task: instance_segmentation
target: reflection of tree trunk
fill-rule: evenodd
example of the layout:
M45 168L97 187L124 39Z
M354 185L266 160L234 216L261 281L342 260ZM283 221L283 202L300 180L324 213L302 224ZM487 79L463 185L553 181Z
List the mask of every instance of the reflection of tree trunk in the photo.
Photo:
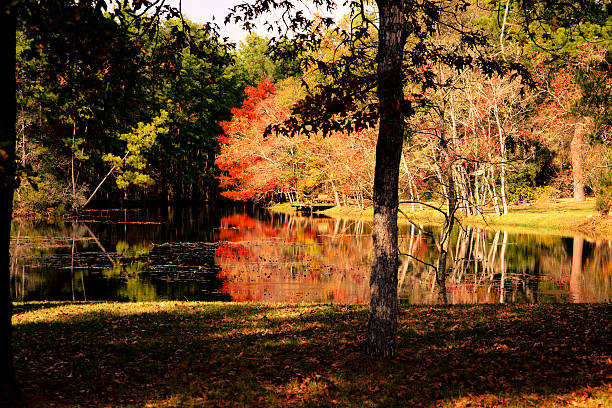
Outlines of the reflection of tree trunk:
M491 276L494 275L495 268L494 267L495 261L496 263L497 249L500 235L500 231L498 230L495 235L489 251L488 258L488 270Z
M87 299L85 286L84 279L84 271L81 271L81 279L83 294L85 302Z
M398 286L398 295L405 279L409 265L411 260L407 258L405 259L403 264L402 269L399 275ZM409 255L413 256L413 249L415 234L415 226L412 224L411 229L410 238L408 250Z
M98 246L110 261L112 263L113 263L113 259L108 253L97 237L93 232L86 224L82 224L87 231L88 231L90 235L94 240Z
M71 272L71 282L72 296L72 300L75 301L74 280L75 280L74 275L74 264L75 244L75 234L74 223L72 226L72 238L71 259L71 268L70 266Z
M505 257L508 240L508 233L504 231L503 235L502 246L500 253L500 270L501 274L500 283L500 294L499 303L505 303L505 285L507 264L506 263L506 257Z
M579 303L584 301L582 290L582 260L584 239L580 237L574 237L573 243L572 261L570 279L570 297L573 302Z
M570 151L572 167L574 199L575 202L580 202L585 200L584 189L584 179L583 156L584 144L585 124L583 119L577 119L575 123L574 132L570 145Z

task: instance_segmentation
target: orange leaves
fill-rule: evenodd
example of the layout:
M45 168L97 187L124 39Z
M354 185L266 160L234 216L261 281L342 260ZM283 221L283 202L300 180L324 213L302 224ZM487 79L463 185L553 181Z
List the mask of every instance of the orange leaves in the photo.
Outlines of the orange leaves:
M217 166L223 173L218 179L224 191L221 195L236 200L256 199L270 192L290 192L302 196L320 193L354 195L364 196L370 194L373 177L374 151L377 132L373 129L349 134L337 133L327 137L317 134L298 134L291 137L278 134L264 135L269 126L283 122L290 117L290 107L295 105L302 92L300 83L294 79L286 80L276 85L264 78L256 87L245 88L246 99L242 107L233 109L234 119L220 123L225 133L217 138L222 148L216 159Z
M233 119L229 121L222 121L220 125L225 133L217 138L221 146L221 150L216 160L216 164L223 173L217 177L220 182L220 186L226 190L222 195L233 200L244 201L252 198L258 194L268 192L276 186L275 171L264 171L261 165L266 158L266 150L271 141L263 139L263 133L269 121L266 111L261 109L263 102L276 95L276 85L264 77L256 87L247 86L245 90L246 98L241 108L232 108ZM262 171L252 171L257 169Z
M263 78L256 87L248 86L245 89L246 98L241 108L232 108L231 112L234 118L230 121L223 121L219 123L225 134L229 136L233 134L247 134L253 126L253 121L259 121L262 119L258 109L263 101L276 94L276 85L269 79Z

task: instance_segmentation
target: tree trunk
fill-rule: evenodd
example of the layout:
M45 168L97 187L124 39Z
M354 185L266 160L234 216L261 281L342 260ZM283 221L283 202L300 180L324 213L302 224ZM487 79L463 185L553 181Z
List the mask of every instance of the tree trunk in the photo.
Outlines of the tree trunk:
M459 174L454 169L454 165L449 147L449 142L443 133L439 139L441 149L445 152L446 158L443 176L446 180L447 194L447 218L445 223L439 234L439 255L436 267L436 284L438 288L438 301L443 304L447 304L446 283L447 257L451 234L454 226L454 220L458 205L458 198L456 194L456 185L454 177Z
M570 150L573 179L573 194L575 202L581 202L585 200L584 185L584 179L583 156L584 144L585 124L583 119L577 119L574 128L574 134L570 144Z
M333 181L334 180L330 178L330 181L334 197L335 205L340 208L341 204L338 192Z
M493 110L496 122L498 132L500 148L501 157L502 161L501 163L500 186L500 192L502 204L503 212L504 215L508 213L508 206L506 196L506 166L507 158L506 143L506 139L500 117L497 102L497 97L494 93L494 101ZM494 89L493 80L491 80L491 89Z
M490 168L491 186L491 190L493 205L497 216L501 216L501 210L500 210L498 198L496 190L495 179L495 175L493 166L491 164Z
M376 160L373 193L373 261L370 282L370 309L368 331L367 350L369 354L387 357L395 356L397 349L397 324L398 302L397 290L398 276L398 235L397 226L399 171L404 129L404 120L402 106L404 97L402 64L405 35L403 28L403 0L377 0L380 22L377 61L379 112L380 117L379 132L376 149Z
M0 78L3 78L3 85L0 89L0 147L0 223L0 273L3 282L0 286L0 407L16 406L21 399L15 376L13 364L11 321L12 307L10 292L10 239L12 204L15 183L16 107L15 57L16 51L16 23L14 11L5 2L0 8L0 33L2 39L0 47Z

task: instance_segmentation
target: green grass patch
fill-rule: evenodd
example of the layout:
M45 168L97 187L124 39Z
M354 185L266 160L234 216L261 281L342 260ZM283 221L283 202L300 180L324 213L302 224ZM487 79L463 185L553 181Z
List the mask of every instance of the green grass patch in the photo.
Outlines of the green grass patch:
M486 209L484 216L461 217L461 222L465 225L491 229L502 229L510 232L560 235L564 236L580 234L592 237L612 237L612 216L600 216L595 208L595 202L592 198L579 204L569 200L561 200L553 202L543 202L522 204L511 206L508 214L497 217L492 209ZM422 225L440 225L444 219L441 213L432 209L417 210L413 212L411 204L400 204L400 210L409 217L412 222ZM354 207L334 207L321 213L331 217L364 220L371 221L373 213L372 208L361 209ZM397 220L401 224L409 223L404 215L400 213Z
M400 204L400 210L409 217L410 221L422 225L437 225L442 223L444 219L443 215L438 211L431 209L418 210L418 205L414 212L409 204ZM342 218L360 220L372 221L373 213L373 209L370 207L362 209L355 207L335 207L328 209L320 212L320 213L333 218ZM400 213L398 217L398 223L403 224L408 224L410 223L403 214Z
M286 203L275 204L268 207L267 208L268 210L279 213L286 214L293 214L295 213L295 209L296 208L292 207L291 203L286 202Z
M465 224L476 226L494 228L512 228L517 232L534 232L545 231L552 234L565 235L572 233L580 233L590 236L597 236L612 237L612 217L599 215L595 208L595 202L592 198L584 202L578 203L567 200L552 202L524 204L511 207L508 214L498 217L490 211L486 212L484 217L469 217L464 220Z
M144 303L75 303L33 302L16 304L14 317L16 368L26 399L31 406L157 407L284 406L315 407L398 407L431 406L452 407L611 406L612 359L609 304L553 305L406 306L400 311L400 352L396 360L375 359L364 354L367 306L352 306L178 302Z

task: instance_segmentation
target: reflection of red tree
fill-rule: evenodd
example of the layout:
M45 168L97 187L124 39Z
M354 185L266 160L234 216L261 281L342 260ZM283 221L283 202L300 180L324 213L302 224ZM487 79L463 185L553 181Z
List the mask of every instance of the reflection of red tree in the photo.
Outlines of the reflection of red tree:
M251 239L261 239L261 237L265 237L269 238L278 236L281 231L280 229L274 227L272 224L259 221L245 214L234 214L222 218L220 227L217 234L217 239L221 241L230 241L232 242L247 241Z
M225 293L230 294L235 301L271 301L275 302L330 301L341 303L358 303L367 302L369 293L368 282L371 247L371 236L364 235L338 234L328 234L335 220L292 217L282 224L257 220L244 215L232 215L221 220L218 238L221 242L216 252L216 261L221 268L219 277L225 280L221 290Z

